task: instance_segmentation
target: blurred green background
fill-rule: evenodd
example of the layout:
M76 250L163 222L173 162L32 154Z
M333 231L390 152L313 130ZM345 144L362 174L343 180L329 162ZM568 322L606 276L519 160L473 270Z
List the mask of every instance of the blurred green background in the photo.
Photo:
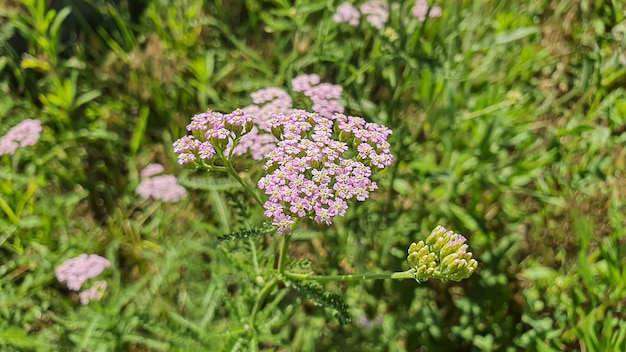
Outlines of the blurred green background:
M9 351L626 351L625 201L626 197L626 7L622 1L430 1L443 9L442 17L419 22L410 14L415 1L388 1L390 18L382 31L362 21L358 28L332 21L338 0L142 0L4 0L0 6L0 137L25 118L41 119L44 127L39 144L0 157L0 350ZM395 165L377 180L381 188L369 201L353 205L347 216L328 229L310 225L294 238L291 257L308 263L317 272L330 274L406 270L406 248L440 224L465 235L480 266L472 278L459 282L374 281L326 285L327 290L346 299L353 322L342 327L330 311L284 289L268 305L261 328L247 326L249 310L265 273L250 263L273 261L275 237L218 243L217 236L242 228L250 216L242 191L230 179L196 174L177 166L170 143L184 134L190 116L206 109L228 112L251 103L249 93L270 86L287 88L291 79L302 73L318 73L324 82L342 85L346 112L391 127ZM102 301L83 306L55 279L54 268L80 253L98 253L112 261L104 275L110 285ZM189 197L175 204L141 200L135 192L141 168L158 161L188 189Z

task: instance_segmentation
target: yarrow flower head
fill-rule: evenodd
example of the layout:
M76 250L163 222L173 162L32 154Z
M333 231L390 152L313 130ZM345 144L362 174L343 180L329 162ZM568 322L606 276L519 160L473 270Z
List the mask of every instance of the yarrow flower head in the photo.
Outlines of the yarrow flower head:
M427 16L433 18L437 17L441 17L442 13L441 7L437 6L431 7L429 12L429 6L427 0L416 0L415 5L412 10L413 15L421 22L425 21Z
M75 258L69 259L60 266L56 268L55 272L58 282L65 282L68 289L76 291L80 290L82 286L88 279L93 278L101 274L104 270L106 268L110 266L110 262L105 258L95 254L90 255L82 254Z
M247 133L241 137L237 144L233 146L233 155L237 156L249 153L254 160L262 160L267 153L276 147L277 138L272 135L268 122L272 118L272 114L281 113L288 115L294 110L292 106L293 101L285 90L275 87L262 89L250 94L254 104L241 108L244 112L252 116L254 120L254 127ZM344 107L339 100L343 90L342 86L326 83L322 83L319 74L303 74L294 78L291 82L292 91L302 93L311 100L313 111L324 116L331 116L335 113L344 113Z
M177 183L177 178L173 175L163 175L145 179L137 186L136 191L141 197L146 199L151 198L165 202L176 202L183 198L187 193L185 188Z
M344 106L339 102L343 89L341 86L327 83L323 83L305 90L304 95L310 98L313 103L312 110L317 113L325 117L330 117L336 113L344 113Z
M361 6L361 13L366 16L367 21L374 27L378 29L383 29L384 25L388 20L389 15L387 5L385 2L378 0L371 0Z
M359 23L360 13L351 3L345 2L337 7L337 11L332 17L334 22L339 23L347 23L355 28Z
M10 154L11 156L19 148L34 145L39 140L42 129L41 121L33 119L26 119L10 129L0 140L0 155Z
M421 241L414 243L409 247L407 260L415 271L415 279L420 282L426 281L431 277L450 280L457 281L470 277L476 269L478 264L476 260L472 258L472 253L467 251L468 247L465 236L447 230L442 226L437 226L431 233L425 241Z
M228 157L231 151L232 145L244 135L250 132L254 126L252 116L240 109L238 109L229 114L223 114L218 112L210 111L193 116L191 122L186 129L192 133L179 139L173 143L174 152L178 154L178 162L181 166L185 164L210 166L214 165L216 154L221 156ZM260 101L265 97L259 97Z
M295 92L302 92L310 90L314 86L320 83L320 76L316 74L302 74L292 79L291 84L292 90Z
M258 181L258 187L269 195L269 199L264 205L266 216L273 219L273 224L279 228L279 232L285 235L290 234L296 219L310 216L318 223L332 224L334 216L344 216L348 208L347 201L355 199L362 202L369 197L370 192L377 189L377 184L370 179L372 172L391 165L393 158L387 138L392 132L388 128L372 123L367 123L363 118L336 114L329 118L322 115L301 110L295 110L290 114L275 113L269 123L273 134L279 140L276 147L266 157L266 162L263 167L268 173Z
M160 164L156 163L151 163L153 164L148 164L140 173L140 177L145 178L150 177L161 173L164 171L164 167Z

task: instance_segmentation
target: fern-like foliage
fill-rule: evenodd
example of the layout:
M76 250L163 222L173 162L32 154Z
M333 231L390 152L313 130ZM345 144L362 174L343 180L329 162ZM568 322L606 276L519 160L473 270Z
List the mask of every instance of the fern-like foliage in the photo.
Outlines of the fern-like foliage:
M271 226L267 225L262 227L258 228L243 230L234 232L224 235L220 236L217 238L220 242L233 240L236 239L242 239L258 237L266 236L271 235L276 233L276 229Z
M290 280L290 282L295 289L305 298L320 306L334 310L335 312L334 316L342 326L351 322L352 318L348 311L349 307L345 302L341 296L325 291L321 285L315 282L309 282L294 280Z
M240 191L225 191L225 197L232 212L231 222L238 224L246 224L252 217L250 209L250 202L247 196Z
M178 178L178 183L188 188L200 190L204 190L209 191L213 190L220 191L224 191L242 188L241 184L235 181L226 178L222 179L215 178L201 177L195 177L191 178L183 177Z
M303 272L310 273L311 271L311 261L305 258L301 258L291 262L290 267L290 271Z

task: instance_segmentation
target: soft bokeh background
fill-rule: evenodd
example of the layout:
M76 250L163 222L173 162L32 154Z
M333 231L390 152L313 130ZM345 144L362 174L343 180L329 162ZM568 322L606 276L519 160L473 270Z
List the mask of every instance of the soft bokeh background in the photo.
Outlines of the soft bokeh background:
M0 157L0 350L8 351L458 351L626 351L625 199L626 195L626 7L622 1L430 1L442 14L421 22L411 13L415 0L387 1L390 18L380 31L362 18L358 27L332 21L340 2L329 0L141 0L5 0L0 3L0 136L25 119L40 119L44 128L37 144ZM247 325L249 310L265 273L251 263L267 264L275 257L274 236L218 243L217 236L241 229L250 218L250 204L236 183L219 175L201 175L177 166L171 147L193 114L207 109L228 112L251 103L249 93L270 86L287 88L291 79L302 73L318 73L324 82L342 85L346 111L391 128L395 165L379 177L380 191L330 228L309 225L294 238L291 257L308 262L316 272L330 274L406 270L406 248L440 224L465 235L480 265L476 274L463 282L373 281L325 286L348 303L353 323L341 326L330 308L318 307L288 289L270 301L258 330ZM112 264L101 275L109 284L102 301L81 305L76 294L57 281L54 268L83 253L98 253ZM157 162L189 192L177 203L143 198L136 192L144 166Z

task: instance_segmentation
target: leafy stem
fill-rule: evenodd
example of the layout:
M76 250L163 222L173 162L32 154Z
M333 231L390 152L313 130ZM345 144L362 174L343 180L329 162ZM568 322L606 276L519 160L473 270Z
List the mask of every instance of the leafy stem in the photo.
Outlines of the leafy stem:
M278 273L282 275L285 271L286 263L288 259L288 252L290 244L291 239L292 235L285 235L282 240L278 263Z
M299 280L311 280L319 282L351 281L375 280L386 279L415 279L415 270L411 269L403 272L385 273L371 273L359 274L337 275L314 275L285 272L282 274L287 278Z

